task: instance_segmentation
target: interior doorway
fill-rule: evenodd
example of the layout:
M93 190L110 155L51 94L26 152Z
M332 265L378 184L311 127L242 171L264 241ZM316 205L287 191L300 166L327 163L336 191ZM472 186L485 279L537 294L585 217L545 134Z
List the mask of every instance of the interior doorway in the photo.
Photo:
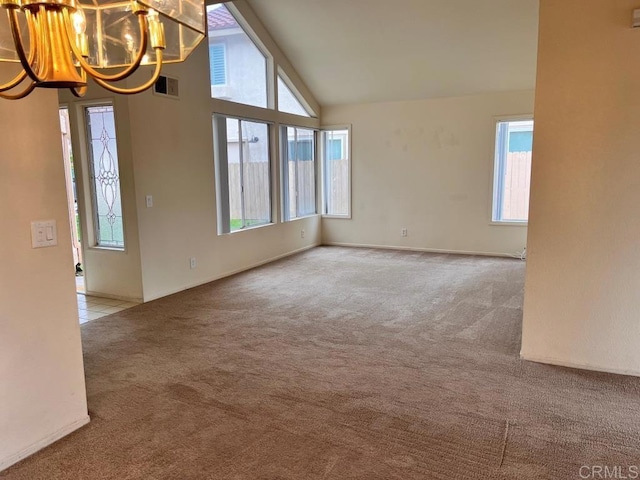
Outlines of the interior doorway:
M67 107L60 107L59 111L61 130L63 153L63 159L65 167L65 175L69 220L71 228L71 232L73 259L74 264L69 267L75 269L76 281L76 292L83 294L86 292L84 279L84 265L82 252L80 218L78 208L76 173L71 139L71 133L69 115L69 111Z

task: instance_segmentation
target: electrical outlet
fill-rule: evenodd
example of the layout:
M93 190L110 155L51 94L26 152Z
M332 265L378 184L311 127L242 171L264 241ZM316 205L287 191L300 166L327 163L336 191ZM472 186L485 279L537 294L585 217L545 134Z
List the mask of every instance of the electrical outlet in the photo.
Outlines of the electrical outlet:
M401 237L406 237L408 236L408 232L407 228L402 228L401 231Z
M300 236L301 234L301 238L305 238L305 229L301 229Z
M196 267L196 259L195 257L191 257L190 260L190 267L191 269L195 269Z

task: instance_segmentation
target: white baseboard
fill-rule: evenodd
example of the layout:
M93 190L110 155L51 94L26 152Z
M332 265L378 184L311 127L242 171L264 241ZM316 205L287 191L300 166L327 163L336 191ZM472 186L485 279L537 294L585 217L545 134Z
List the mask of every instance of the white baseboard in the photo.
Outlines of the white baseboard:
M565 367L583 370L595 371L600 372L614 374L640 377L640 370L624 369L613 368L594 364L575 362L568 361L560 359L548 357L541 357L533 355L526 355L521 352L520 357L522 360L549 365Z
M485 252L423 248L399 246L347 243L335 242L316 242L307 246L269 258L253 264L229 271L195 282L183 285L179 287L166 290L145 298L145 302L151 301L186 290L193 288L264 265L320 246L337 246L359 248L367 248L410 251L433 253L441 253L465 255L473 255L493 257L515 258L512 254L492 252Z
M114 295L106 293L94 291L86 290L83 295L91 296L95 296L103 298L111 299L116 300L120 300L124 302L138 303L142 303L142 298L137 297L133 297Z
M495 257L515 258L513 254L502 253L498 252L487 252L473 251L455 250L428 248L384 245L365 244L338 242L323 242L322 245L361 248L383 249L390 250L396 250L422 252L431 253L458 254L459 255L471 255Z
M90 418L87 414L86 416L56 431L37 442L22 450L3 459L0 459L0 472L51 444L62 438L90 422Z
M233 270L196 282L184 285L174 289L170 289L145 298L145 302L147 302L161 298L209 283L255 268L314 248L322 245L318 242L304 247L269 258L237 269Z

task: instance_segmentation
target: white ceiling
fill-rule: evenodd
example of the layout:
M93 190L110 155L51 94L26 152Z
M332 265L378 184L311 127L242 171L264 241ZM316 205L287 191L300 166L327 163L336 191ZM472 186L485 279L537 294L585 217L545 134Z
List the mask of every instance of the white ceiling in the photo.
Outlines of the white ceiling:
M402 100L463 95L534 88L537 50L538 0L332 0L247 0L318 100L323 105Z

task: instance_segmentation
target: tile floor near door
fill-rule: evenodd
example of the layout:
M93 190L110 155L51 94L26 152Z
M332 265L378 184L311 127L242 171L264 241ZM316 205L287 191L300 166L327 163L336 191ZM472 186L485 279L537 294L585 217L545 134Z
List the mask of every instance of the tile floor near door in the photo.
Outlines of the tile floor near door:
M82 324L105 316L111 314L119 312L137 305L136 303L129 302L121 300L103 298L81 294L77 294L78 307L80 323Z

